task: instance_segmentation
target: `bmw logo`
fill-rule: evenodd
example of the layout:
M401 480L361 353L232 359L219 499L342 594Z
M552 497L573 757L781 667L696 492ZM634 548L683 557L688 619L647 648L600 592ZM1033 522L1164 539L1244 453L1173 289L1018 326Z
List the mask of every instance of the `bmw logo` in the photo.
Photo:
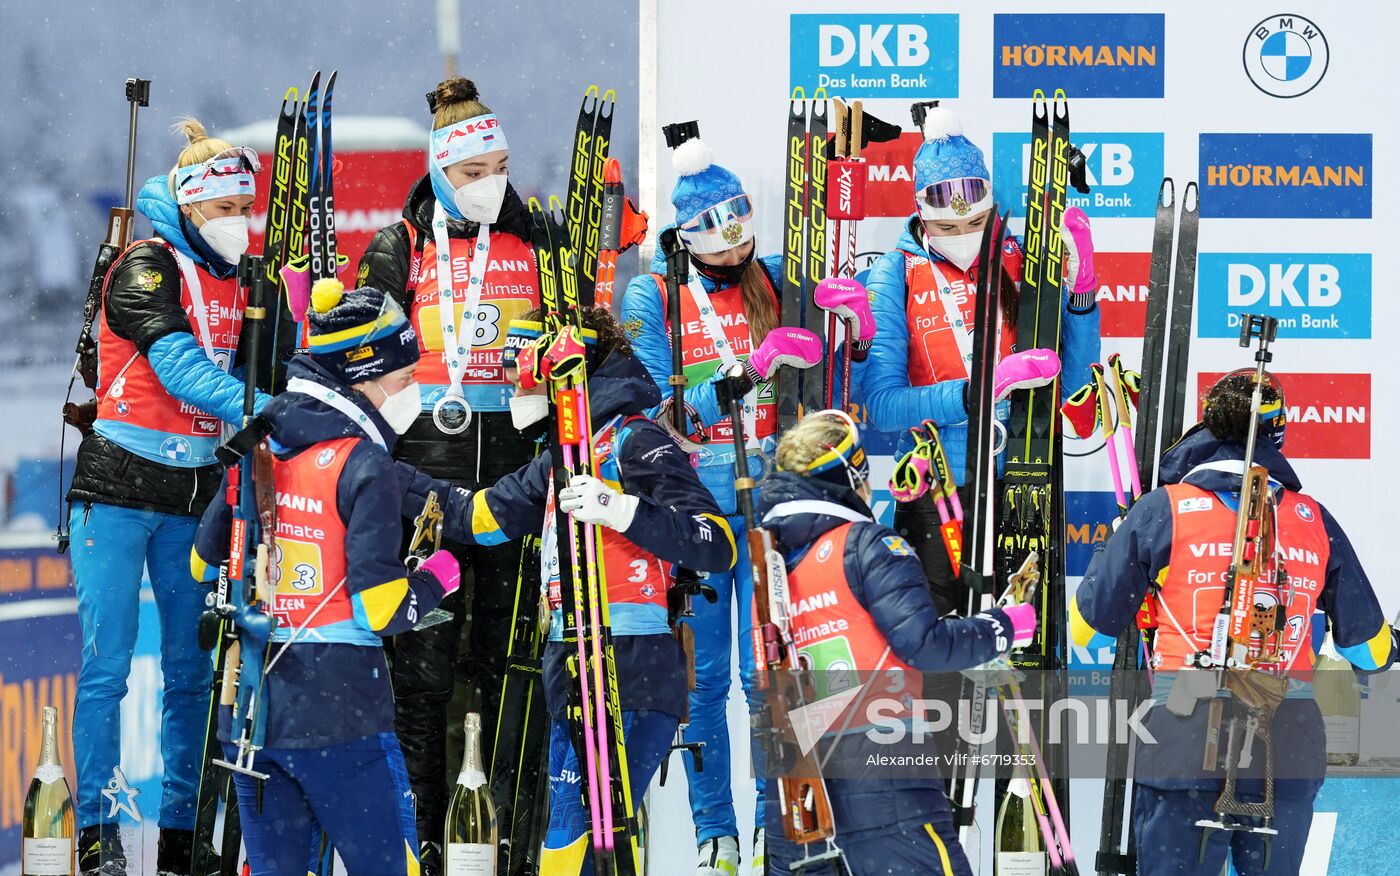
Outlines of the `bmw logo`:
M321 469L326 469L331 465L335 458L336 452L334 448L327 448L319 452L315 460L315 465Z
M175 461L185 461L190 459L192 455L192 444L184 437L173 436L166 439L159 447L159 454L163 457Z
M120 401L116 403L115 408L116 413L121 416L126 416L130 410L130 406L128 402L124 401Z
M1314 515L1309 506L1302 502L1298 502L1295 507L1295 511L1300 519L1306 522L1311 522Z
M1329 62L1329 47L1325 36L1311 20L1298 15L1285 13L1271 16L1258 23L1251 31L1244 44L1243 59L1245 70L1252 83L1260 90L1275 97L1286 98L1298 97L1312 90L1324 78Z
M824 540L818 549L817 554L818 561L826 561L831 555L834 546L830 540Z

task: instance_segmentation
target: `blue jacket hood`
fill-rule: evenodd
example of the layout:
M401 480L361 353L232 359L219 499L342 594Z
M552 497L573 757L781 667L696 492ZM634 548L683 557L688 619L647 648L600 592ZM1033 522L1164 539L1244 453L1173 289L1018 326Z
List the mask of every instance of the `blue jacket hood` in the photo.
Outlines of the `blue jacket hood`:
M1175 444L1164 453L1160 467L1160 475L1163 483L1186 483L1214 492L1238 492L1240 487L1240 473L1210 469L1198 469L1204 464L1218 462L1238 462L1244 459L1244 447L1238 443L1222 441L1214 435L1201 423L1190 430ZM1289 490L1301 491L1301 483L1290 463L1274 445L1267 440L1256 441L1254 462L1267 468L1272 479Z
M661 402L660 391L638 358L614 352L598 365L597 370L588 377L589 403L592 425L595 430L614 416L640 414Z
M282 449L293 451L324 441L347 437L370 438L369 434L344 414L318 399L301 392L285 392L273 398L260 413L273 424L273 438ZM398 436L364 395L350 388L305 355L297 355L289 364L287 374L289 379L301 378L335 390L369 415L386 443L386 450L392 451Z
M202 240L192 239L186 230L193 231L192 227L184 218L174 197L170 192L168 178L162 175L150 178L143 186L136 197L136 209L151 221L157 235L172 245L180 252L216 276L226 278L232 275L236 268L214 254Z
M778 471L772 474L761 482L756 508L760 524L770 532L779 543L781 551L790 564L797 562L808 547L828 531L849 521L843 517L819 512L800 512L767 519L768 513L780 504L796 501L824 501L840 505L865 516L871 516L871 511L864 501L848 488L805 477L795 473Z

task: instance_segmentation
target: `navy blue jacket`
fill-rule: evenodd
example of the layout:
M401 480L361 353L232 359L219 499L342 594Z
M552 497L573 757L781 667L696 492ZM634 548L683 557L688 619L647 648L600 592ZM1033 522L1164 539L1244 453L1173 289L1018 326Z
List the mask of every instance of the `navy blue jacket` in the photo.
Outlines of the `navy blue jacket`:
M999 656L998 643L1009 648L1012 626L1004 612L995 609L971 618L941 618L927 587L927 580L918 557L894 531L873 521L852 523L843 560L846 580L857 602L869 613L899 659L924 672L949 672L978 666ZM888 831L948 818L949 808L940 776L930 769L924 775L896 778L887 776L829 780L840 833L847 835L874 830ZM813 544L831 529L849 522L844 518L809 506L789 514L792 502L827 502L869 516L869 508L850 489L781 471L765 479L757 510L763 525L774 537L790 572ZM889 754L888 746L862 746L860 735L843 737L835 755L844 764L854 763L866 753ZM923 743L918 752L932 756L932 745Z
M709 491L701 483L687 456L664 429L650 420L634 419L622 425L604 464L605 470L615 468L621 490L640 499L633 521L623 535L634 544L664 561L698 571L726 572L736 562L735 538ZM429 490L437 490L444 506L444 537L464 543L494 544L541 532L552 473L552 453L545 449L532 461L485 490L472 492L460 487L450 488L401 462L398 469L405 489L403 515L410 518L420 510ZM684 666L677 643L649 611L648 607L617 604L610 609L623 708L650 708L681 715L686 697ZM637 358L615 353L600 363L588 382L593 431L615 418L639 414L659 403L659 391ZM552 714L562 712L567 679L562 666L563 643L551 640L545 656L546 697ZM558 611L552 619L552 638L563 628Z
M283 654L269 676L266 702L269 709L268 747L314 748L393 730L393 695L379 638L406 631L442 598L442 586L425 570L408 574L401 556L402 523L395 512L401 503L401 486L390 456L395 434L365 397L350 389L303 355L289 365L289 379L301 378L337 391L367 414L387 446L378 446L356 422L315 397L288 391L274 398L261 413L273 424L273 450L278 459L290 459L326 441L347 437L362 438L350 451L335 487L336 509L345 526L346 589L354 607L353 621L319 629L315 643L298 638ZM215 581L218 565L228 558L231 511L220 489L220 499L210 503L201 521L192 555L192 572L198 580Z
M1115 638L1134 619L1151 583L1169 568L1173 538L1172 508L1166 490L1153 490L1137 501L1111 538L1096 553L1070 605L1071 631L1077 644L1086 646L1096 633ZM1362 671L1379 671L1389 668L1395 657L1393 635L1356 553L1334 516L1319 504L1330 547L1326 578L1316 606L1327 615L1338 652ZM1143 723L1160 744L1139 746L1136 780L1166 790L1219 788L1222 774L1202 775L1198 769L1183 769L1181 764L1201 765L1208 708L1200 703L1190 716L1182 719L1162 708L1153 708ZM1306 690L1292 690L1273 721L1279 796L1310 799L1320 785L1325 764L1325 739L1320 712ZM1243 446L1222 441L1199 425L1166 452L1161 463L1160 475L1164 483L1186 483L1216 493L1231 507L1237 506ZM1301 492L1301 481L1285 457L1269 441L1258 442L1254 463L1266 466L1275 485ZM1173 675L1158 673L1154 695L1160 701L1166 697ZM1234 473L1203 465L1236 462ZM1257 781L1243 785L1247 790L1260 788ZM1229 541L1234 533L1222 533L1222 541ZM1254 758L1255 767L1262 766L1263 756Z

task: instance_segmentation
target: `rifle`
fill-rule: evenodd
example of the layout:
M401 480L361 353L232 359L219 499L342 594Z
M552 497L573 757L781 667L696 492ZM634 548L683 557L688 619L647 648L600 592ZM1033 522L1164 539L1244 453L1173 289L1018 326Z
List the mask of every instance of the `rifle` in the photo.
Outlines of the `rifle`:
M755 690L768 691L763 709L753 717L753 736L769 760L769 770L778 774L777 785L786 839L804 847L805 858L792 866L795 871L830 861L842 872L845 857L835 842L836 832L830 798L817 760L812 751L805 754L775 725L806 699L797 676L800 669L797 652L788 629L786 565L769 532L759 526L753 499L756 484L748 469L749 458L744 445L742 399L748 383L742 365L736 364L715 384L717 401L726 409L734 432L736 497L745 521L750 566L753 578L755 619L752 645L755 657ZM810 845L823 842L824 850L812 855Z

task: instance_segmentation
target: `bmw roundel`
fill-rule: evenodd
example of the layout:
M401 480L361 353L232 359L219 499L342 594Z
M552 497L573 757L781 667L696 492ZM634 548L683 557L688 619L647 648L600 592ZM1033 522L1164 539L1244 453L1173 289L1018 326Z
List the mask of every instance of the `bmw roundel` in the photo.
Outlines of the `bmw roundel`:
M1310 507L1306 504L1302 502L1298 502L1295 507L1295 511L1300 519L1306 522L1312 522L1314 515Z
M118 415L125 416L130 413L130 406L128 402L124 401L118 401L115 405L115 410Z
M1243 51L1244 68L1252 83L1260 90L1275 97L1292 98L1306 94L1319 84L1328 69L1330 54L1326 37L1311 20L1295 14L1285 13L1271 16L1258 23L1247 36Z
M190 441L182 437L172 436L162 442L159 448L159 454L163 457L175 461L186 461L192 458L192 446Z
M336 450L333 448L327 448L320 451L315 460L315 465L321 469L326 469L332 464L336 456Z

